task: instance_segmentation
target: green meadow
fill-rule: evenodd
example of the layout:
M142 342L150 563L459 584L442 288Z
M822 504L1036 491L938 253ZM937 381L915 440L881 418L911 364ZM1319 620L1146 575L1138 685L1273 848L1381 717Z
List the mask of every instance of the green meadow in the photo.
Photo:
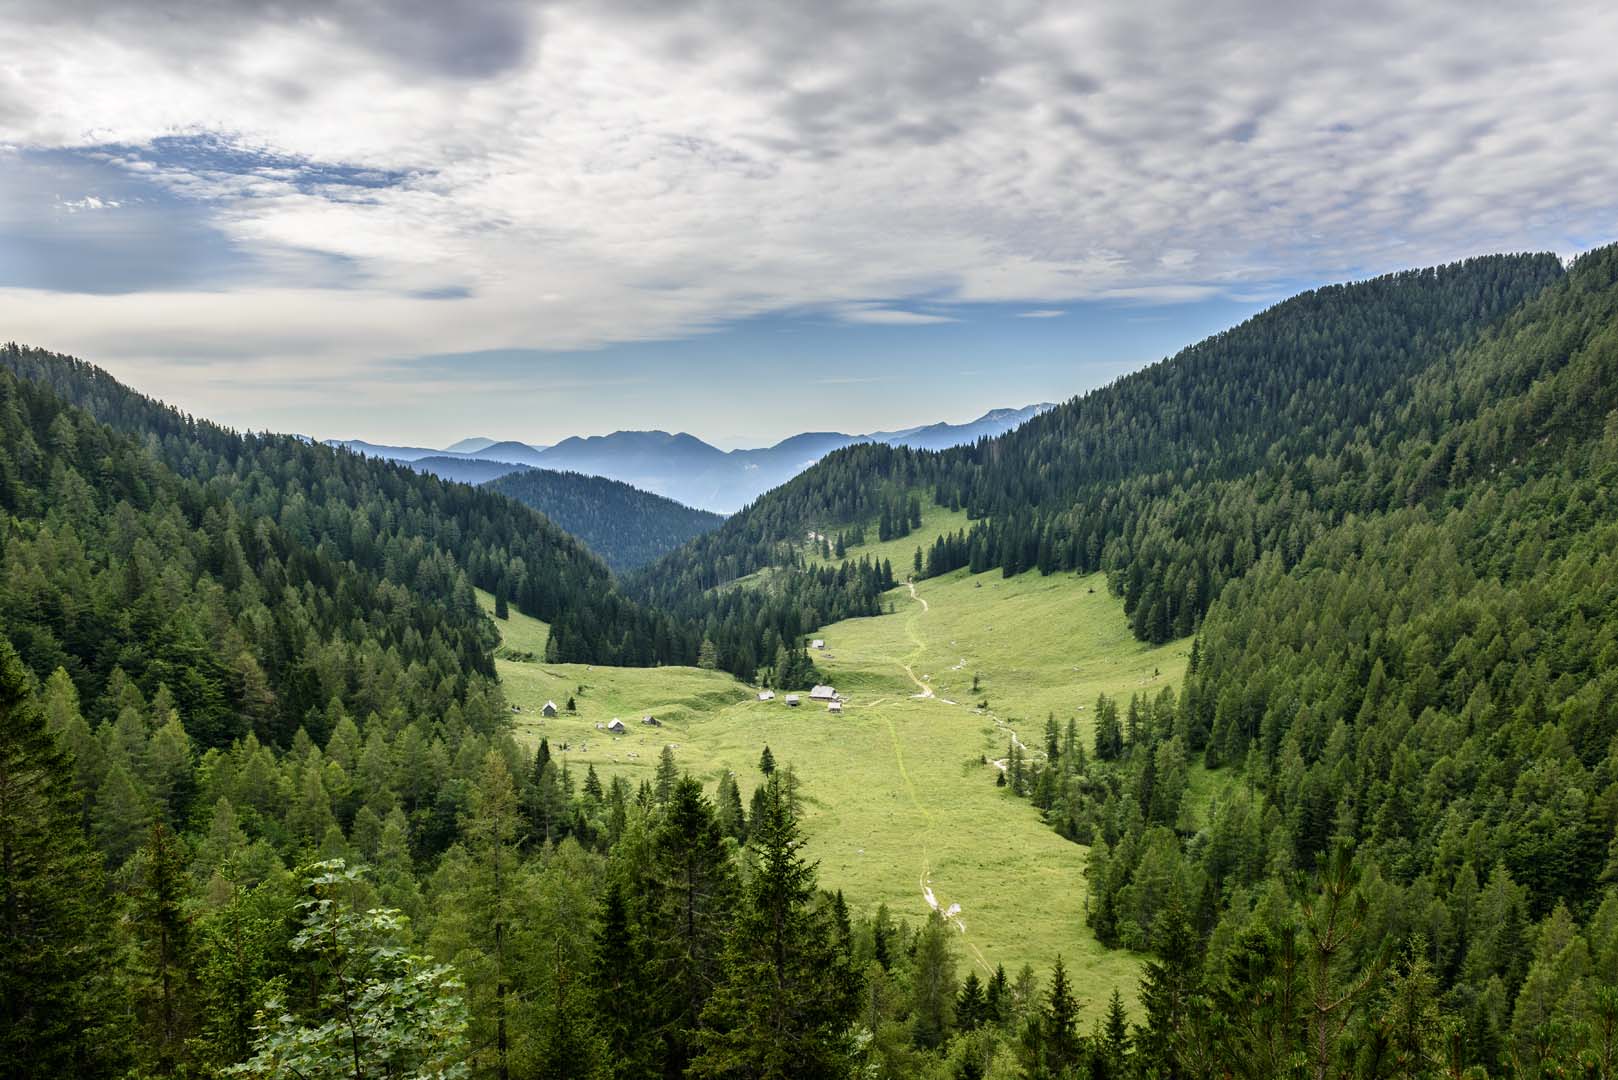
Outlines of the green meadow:
M1102 577L968 575L964 571L891 591L892 614L834 624L816 633L827 643L814 659L846 701L841 716L807 700L792 709L781 699L760 703L756 691L723 673L691 668L629 669L497 659L520 737L534 743L543 736L577 774L592 764L600 774L650 779L663 745L671 745L680 765L712 786L726 769L735 773L745 796L761 779L757 766L764 745L801 780L811 855L820 861L821 882L869 911L884 902L897 917L920 921L929 911L928 894L945 912L956 905L962 958L989 970L1001 963L1013 974L1026 962L1042 973L1059 953L1074 972L1081 997L1098 1010L1115 987L1132 1001L1140 969L1138 957L1100 948L1084 923L1086 848L1066 842L1042 823L1036 809L996 786L993 759L1003 757L1012 733L1037 748L1047 714L1078 718L1085 732L1099 692L1120 696L1179 683L1188 643L1149 648L1130 636L1119 601L1107 594ZM508 654L543 656L545 625L514 613L500 624ZM603 730L616 717L627 726L622 736ZM548 700L562 710L552 719L539 715Z

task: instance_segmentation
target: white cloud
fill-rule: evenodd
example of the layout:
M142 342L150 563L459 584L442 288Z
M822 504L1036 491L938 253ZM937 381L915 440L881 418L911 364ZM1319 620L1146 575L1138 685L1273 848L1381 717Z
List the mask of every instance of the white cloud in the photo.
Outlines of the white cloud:
M1062 317L1067 313L1064 309L1035 309L1017 313L1017 317L1032 319L1046 319Z
M1607 150L1618 121L1618 7L1594 3L1492 9L1487 19L1463 2L1295 9L1263 2L1211 10L1190 0L1132 9L1012 0L989 21L976 3L595 3L430 5L411 0L327 8L313 0L234 7L184 0L160 23L132 1L37 0L0 23L0 144L22 153L118 146L106 159L206 212L210 226L252 261L254 277L126 295L0 290L8 334L159 374L184 357L188 375L254 395L291 373L316 388L368 380L366 394L405 392L372 378L401 356L502 348L570 349L701 333L725 321L785 310L821 310L852 322L903 325L949 321L951 303L1028 303L1033 318L1088 299L1150 304L1267 294L1277 280L1341 278L1496 249L1575 248L1613 229L1618 163ZM245 152L237 162L165 159L153 140L204 134ZM381 186L312 182L298 164L347 166L395 179Z
M911 326L958 322L957 318L936 313L911 311L888 308L873 304L849 304L838 309L837 314L840 319L847 322L878 325Z
M70 213L108 209L116 209L122 204L116 200L104 200L94 195L87 195L81 198L73 200L65 200L58 198L58 205Z

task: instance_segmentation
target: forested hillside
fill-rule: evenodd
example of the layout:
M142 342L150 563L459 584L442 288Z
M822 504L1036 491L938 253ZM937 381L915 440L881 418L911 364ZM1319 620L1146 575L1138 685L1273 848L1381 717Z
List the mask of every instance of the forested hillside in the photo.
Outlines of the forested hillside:
M204 486L217 501L230 503L239 519L273 521L303 547L360 568L422 598L466 607L465 583L508 597L520 610L553 624L552 639L560 659L638 664L695 659L696 642L617 593L603 564L554 524L503 497L415 472L406 467L281 435L238 433L182 413L132 391L98 368L78 360L12 344L0 349L0 364L23 379L38 384L116 430L136 436L176 475Z
M1292 563L1313 536L1348 509L1308 502L1311 460L1352 447L1363 454L1373 414L1409 393L1412 380L1562 275L1558 260L1547 256L1492 256L1307 292L1158 364L1046 412L1000 438L932 454L869 444L841 450L634 580L634 591L659 607L715 622L722 664L736 669L761 647L753 608L712 588L770 566L792 568L806 529L829 530L868 517L913 489L926 490L938 504L965 510L977 524L924 553L923 574L971 569L1107 571L1142 639L1159 642L1190 633L1221 588L1271 551ZM849 615L875 604L873 595L828 592L804 581L787 586L806 630L831 607ZM792 620L780 614L766 622L778 628Z
M1618 1033L1618 248L1560 267L1540 258L1483 260L1311 294L1000 440L940 455L866 446L838 454L634 580L660 614L617 596L604 567L542 518L504 498L287 438L236 435L139 398L88 365L10 348L0 388L0 1076L894 1077L1095 1080L1615 1076ZM1085 918L1101 943L1150 953L1133 1011L1117 996L1103 1015L1080 1014L1069 969L960 969L962 933L940 916L912 926L817 888L797 819L818 788L762 749L751 801L725 771L710 795L667 748L641 788L513 737L473 586L552 614L547 653L698 657L747 673L813 676L800 635L825 621L881 610L895 572L857 551L867 521L890 543L911 535L924 493L976 515L974 528L933 543L925 570L956 575L1106 568L1144 638L1193 631L1184 686L1046 717L1044 740L1008 738L1003 765L960 761L960 784L999 782L1066 838L1089 845ZM1092 478L1080 449L1105 430L1134 440L1141 471L1097 449ZM928 721L988 724L965 702ZM1207 428L1176 395L1224 418Z
M1522 1076L1571 1060L1593 1032L1610 1071L1618 966L1618 598L1618 248L1592 253L1499 328L1434 365L1372 418L1366 439L1311 459L1297 490L1330 521L1298 552L1269 551L1218 596L1201 628L1183 695L1098 704L1093 746L1056 740L1013 781L1063 834L1092 845L1090 922L1105 942L1174 953L1217 1003L1184 1007L1186 1028L1223 1054L1211 1026L1275 1021L1279 1004L1254 995L1260 986L1285 986L1292 922L1274 917L1276 898L1294 872L1353 880L1372 910L1349 944L1352 970L1370 978L1403 954L1405 978L1423 978L1448 1017L1459 1064L1516 1062ZM1184 804L1186 767L1195 760L1238 773L1241 782L1207 811Z
M94 720L116 722L127 703L158 701L154 717L159 727L181 714L188 737L203 746L220 746L250 733L265 743L286 745L301 725L323 738L344 710L433 719L475 701L478 726L492 723L492 633L465 575L451 567L439 581L422 569L423 589L407 589L340 561L298 537L300 521L240 513L221 487L177 476L139 439L111 430L41 387L0 368L0 507L5 513L0 611L6 635L39 678L64 670Z
M717 528L724 520L720 515L695 509L613 480L570 472L535 470L507 474L488 483L486 489L509 497L539 511L598 555L615 571L621 572L647 564L696 537Z

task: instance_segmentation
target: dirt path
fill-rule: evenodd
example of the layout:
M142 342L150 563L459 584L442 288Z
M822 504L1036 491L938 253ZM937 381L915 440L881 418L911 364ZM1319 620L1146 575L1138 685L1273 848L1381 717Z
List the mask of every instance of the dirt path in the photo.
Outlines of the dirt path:
M919 692L911 696L917 699L934 698L934 691L923 681L916 676L910 664L902 662L901 666L907 675L918 688Z
M922 801L904 763L897 730L891 719L885 719L901 780L912 803L926 823L927 829L921 837L923 859L918 882L924 900L932 910L939 912L946 921L960 932L969 952L985 973L992 972L991 966L976 944L966 937L967 929L959 902L942 905L933 888L928 835L937 825L932 813ZM907 616L904 623L906 635L915 647L906 659L897 662L918 690L911 700L933 700L952 705L956 703L936 697L932 688L915 674L912 664L926 652L928 645L919 633L918 620L931 611L927 599L918 595L913 582L906 582L910 595L921 607Z
M925 681L917 677L912 667L912 662L920 657L927 649L927 645L918 632L916 624L920 617L930 611L930 606L925 598L918 596L914 583L906 582L912 599L921 605L921 612L908 614L905 620L905 633L915 647L906 661L902 661L900 665L919 692L912 696L919 699L926 699L934 697L934 691Z

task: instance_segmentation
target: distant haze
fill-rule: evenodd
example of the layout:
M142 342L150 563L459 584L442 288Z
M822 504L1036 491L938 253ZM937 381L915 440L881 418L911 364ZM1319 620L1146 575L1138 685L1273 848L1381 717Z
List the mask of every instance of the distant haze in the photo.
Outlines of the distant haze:
M721 513L734 512L766 491L785 482L831 451L860 442L883 442L932 451L1000 435L1052 407L1048 402L1017 408L994 409L966 424L938 423L856 435L838 432L805 432L768 446L723 451L689 434L663 431L622 431L587 438L571 437L552 447L537 447L515 441L497 441L484 437L465 438L443 449L380 444L359 439L327 440L357 452L407 463L416 469L461 482L481 484L523 469L566 471L608 477L700 509Z

